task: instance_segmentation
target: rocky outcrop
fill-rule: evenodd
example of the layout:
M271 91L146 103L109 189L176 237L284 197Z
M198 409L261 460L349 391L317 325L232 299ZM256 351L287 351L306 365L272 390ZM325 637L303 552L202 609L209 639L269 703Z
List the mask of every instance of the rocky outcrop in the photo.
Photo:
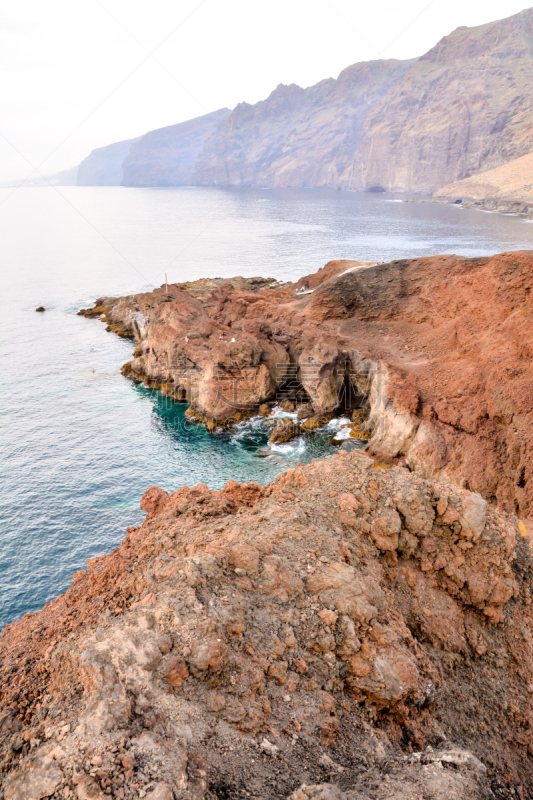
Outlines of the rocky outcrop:
M492 170L474 175L461 181L445 186L433 195L434 201L458 204L467 207L471 207L506 213L513 213L523 215L533 215L533 153L529 153Z
M147 798L151 800L290 797L294 800L423 800L533 797L533 745L531 717L533 682L531 595L532 549L514 517L491 510L478 494L423 479L403 468L382 469L362 452L340 454L285 473L268 486L230 482L218 493L201 484L170 494L152 486L140 502L147 515L142 527L132 528L113 554L89 560L87 569L74 575L72 587L42 610L6 627L0 639L2 678L0 701L0 760L4 800Z
M206 140L217 128L223 118L229 113L229 109L222 109L195 119L149 132L142 136L95 149L77 168L75 183L86 186L117 185L134 186L163 186L188 185L198 156Z
M326 186L360 190L377 189L430 194L445 184L495 167L532 151L533 79L533 11L529 9L509 18L475 28L461 27L443 39L423 57L409 62L379 61L357 64L344 71L336 81L331 79L304 90L296 86L279 86L268 99L254 105L239 104L206 144L195 170L193 182L203 185L260 186Z
M140 139L137 138L123 141L93 150L78 166L75 181L79 186L88 186L121 185L123 179L122 164L132 145Z
M227 107L194 119L149 132L134 142L124 158L122 165L123 175L120 183L126 186L178 186L190 184L193 171L199 154L207 138L212 135L229 111Z
M262 404L289 400L302 409L297 423L279 429L276 436L312 431L331 418L331 414L364 412L356 427L368 439L368 451L386 463L402 462L426 478L442 480L477 491L492 504L525 517L533 515L533 327L533 253L521 252L474 259L446 256L397 261L377 266L346 261L331 262L324 269L293 284L281 285L259 279L200 281L131 297L98 299L95 309L85 313L105 316L109 330L138 340L133 359L124 368L124 373L177 400L189 402L188 418L204 421L213 432L258 412Z

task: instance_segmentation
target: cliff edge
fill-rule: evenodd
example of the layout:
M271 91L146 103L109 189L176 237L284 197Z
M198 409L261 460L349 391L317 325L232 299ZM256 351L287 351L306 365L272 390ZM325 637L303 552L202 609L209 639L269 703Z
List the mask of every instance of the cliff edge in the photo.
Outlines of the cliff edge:
M238 105L206 143L195 169L192 182L202 185L246 186L325 186L355 190L379 189L396 192L414 192L428 195L447 184L495 167L533 151L533 136L530 123L533 113L533 9L528 9L508 18L474 28L460 27L420 58L409 61L375 61L356 64L341 73L337 80L329 79L305 90L297 86L279 86L264 102Z
M198 156L202 149L206 140L218 127L220 123L229 112L228 108L224 108L198 118L149 132L133 143L122 163L122 184L126 186L176 186L189 185Z
M202 485L169 494L152 486L140 502L148 517L140 528L133 528L113 554L89 560L88 569L74 575L72 588L38 612L6 627L0 639L3 675L0 726L4 800L143 798L150 800L246 798L308 800L479 800L533 796L533 745L531 722L533 680L531 596L532 552L515 519L491 510L479 495L423 480L404 469L379 470L371 458L354 451L289 471L267 487L230 482L217 493Z
M533 616L533 556L530 524L533 402L531 308L533 253L520 252L475 259L447 256L397 261L382 265L337 260L294 284L261 278L203 279L124 298L102 298L84 316L105 318L109 331L138 340L125 374L190 405L187 415L215 431L282 402L298 408L297 435L309 435L334 413L353 414L353 431L368 438L367 452L349 449L288 471L267 486L229 481L221 491L185 486L172 493L151 486L140 501L147 518L111 554L90 559L64 595L4 629L0 638L0 790L3 800L218 800L254 797L264 800L522 800L533 798Z
M296 284L281 285L262 279L235 279L168 286L145 294L119 298L100 298L93 314L104 314L109 329L138 340L132 361L123 367L125 374L190 405L187 416L204 422L213 431L258 412L261 405L285 398L303 406L301 428L286 429L287 435L313 429L339 412L362 417L370 452L389 463L403 462L423 476L461 485L481 494L488 501L523 517L533 516L533 328L533 252L509 252L489 257L469 259L450 255L397 261L375 266L359 262L337 261Z

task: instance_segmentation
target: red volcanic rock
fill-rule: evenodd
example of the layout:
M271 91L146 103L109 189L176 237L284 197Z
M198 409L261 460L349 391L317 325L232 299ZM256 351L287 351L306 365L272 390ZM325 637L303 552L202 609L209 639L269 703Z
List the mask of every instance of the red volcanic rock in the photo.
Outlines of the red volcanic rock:
M112 329L138 338L133 360L124 372L173 398L190 402L189 418L205 421L215 432L219 425L239 421L276 400L291 400L307 418L300 430L311 430L330 419L330 415L363 406L361 435L370 436L369 451L385 462L401 461L424 476L440 479L477 491L488 501L525 518L533 514L533 325L533 253L520 252L473 259L442 255L373 266L361 262L335 261L295 285L274 286L268 281L239 279L195 282L185 290L172 286L149 294L98 300L97 309L106 308L106 319ZM293 424L279 429L279 434L299 431ZM297 290L304 285L313 290L302 296Z
M323 285L312 296L303 314L322 322L340 320L339 335L348 340L364 342L372 359L379 357L383 378L374 380L371 422L375 426L368 450L383 458L405 456L408 464L422 474L435 476L473 488L489 500L528 517L533 503L531 415L533 411L533 338L532 319L533 253L505 253L484 259L463 259L453 256L398 262L379 268L349 273Z
M169 498L168 493L158 487L151 487L144 493L140 503L140 508L146 512L148 518L155 516L162 511Z
M533 794L533 747L530 698L533 685L531 586L533 571L531 547L513 516L491 510L477 494L420 478L403 468L379 469L373 460L356 450L287 471L267 487L231 482L217 493L201 485L173 493L160 505L147 502L159 496L153 486L142 499L150 512L141 527L131 530L113 554L91 560L66 593L41 610L5 627L0 640L2 675L0 702L0 762L5 800L34 798L175 797L206 800L226 790L233 796L278 797L354 800L363 797L485 800L496 785L501 799Z

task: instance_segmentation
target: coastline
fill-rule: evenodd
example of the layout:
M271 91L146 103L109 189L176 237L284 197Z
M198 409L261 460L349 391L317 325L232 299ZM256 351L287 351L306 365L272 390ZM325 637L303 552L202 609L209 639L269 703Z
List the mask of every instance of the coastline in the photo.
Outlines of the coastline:
M533 217L533 153L528 153L487 171L473 174L469 177L444 186L432 195L431 202L446 202L466 207L506 214L529 217Z
M463 197L449 198L451 199L430 197L425 199L411 198L405 198L401 202L412 203L430 203L450 205L477 210L494 213L517 216L529 219L533 219L533 204L517 200L512 200L508 202L504 202L500 199L495 197L488 197L482 200L473 198Z
M121 298L102 298L83 315L104 321L110 332L137 340L128 375L191 405L190 416L214 432L262 409L267 416L284 391L287 414L321 425L328 416L350 412L354 434L368 436L366 451L345 451L287 471L266 486L231 481L215 492L202 483L170 493L151 486L142 497L143 524L132 528L112 554L94 558L73 577L72 587L38 612L6 626L0 639L3 668L0 749L5 800L116 797L122 800L212 800L213 796L353 800L354 794L378 785L377 800L392 800L396 795L482 799L496 783L502 798L512 797L516 787L533 792L533 740L527 722L533 670L530 646L533 563L530 532L531 500L531 284L532 252L518 252L477 259L441 256L374 265L337 261L292 285L260 279L203 280Z
M137 339L132 361L123 366L123 374L176 400L188 402L187 419L201 423L214 433L257 413L269 414L275 402L300 415L300 422L288 419L278 432L280 442L322 426L334 416L351 416L355 431L368 439L367 451L386 464L404 464L424 477L465 485L478 492L496 506L528 518L533 512L533 487L526 477L532 472L533 448L529 435L532 337L530 321L532 253L527 251L473 259L449 256L402 260L374 266L338 260L295 284L267 285L223 281L214 287L200 280L194 287L164 286L151 293L119 298L99 298L96 308L106 308L104 320L109 330ZM515 464L505 453L514 452L520 442ZM140 328L137 320L150 319Z
M482 799L496 780L504 798L515 785L531 792L530 732L522 725L528 714L528 682L533 680L531 654L521 633L530 627L532 551L513 516L494 512L477 494L424 480L402 468L383 469L362 452L342 453L284 473L268 486L230 482L218 493L201 484L170 494L152 486L140 501L147 518L139 528L132 528L113 554L89 560L88 569L75 574L72 587L42 610L7 626L0 639L6 681L2 685L4 800L50 797L106 798L134 798L200 800L226 791L235 797L283 797L351 800L350 790L380 785L380 800L405 792L412 796Z

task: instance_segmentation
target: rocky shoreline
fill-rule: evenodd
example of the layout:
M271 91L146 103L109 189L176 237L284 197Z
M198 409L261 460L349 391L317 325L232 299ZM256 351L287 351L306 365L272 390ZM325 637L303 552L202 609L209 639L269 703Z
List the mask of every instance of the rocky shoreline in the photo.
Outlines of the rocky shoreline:
M489 211L494 213L507 214L527 218L533 218L533 203L519 199L502 200L501 198L488 196L480 198L466 197L460 197L456 195L454 197L436 196L429 198L420 199L414 198L405 198L402 202L417 203L433 203L455 205L465 208L471 208L475 210Z
M405 198L402 202L417 203L432 203L454 205L464 208L468 208L502 214L509 214L515 216L523 217L528 219L533 218L533 203L519 199L513 199L503 200L502 198L490 196L480 198L466 197L459 197L457 194L453 196L436 196L429 198L420 199L412 198Z
M1 637L0 752L1 800L219 800L244 798L306 800L522 800L533 797L533 556L530 538L533 389L532 252L473 259L445 256L374 265L337 261L291 285L256 279L197 281L124 298L102 298L82 316L104 319L110 331L138 342L123 373L190 405L189 415L215 432L251 414L270 415L275 402L290 416L282 425L310 433L333 415L350 415L353 434L368 437L366 451L344 452L287 471L268 486L230 481L218 492L203 484L169 493L151 486L140 501L147 518L139 528L132 527L114 553L91 559L63 596L4 628Z
M445 186L433 195L434 201L459 204L465 207L479 208L500 213L506 213L528 217L533 216L533 153L529 153L519 158L514 159L494 169L485 172L472 175L470 177Z
M425 477L454 483L480 493L491 503L525 518L533 515L533 404L533 338L532 325L533 253L520 252L475 259L445 256L397 261L381 265L337 260L295 284L243 278L168 285L144 294L118 298L101 298L84 315L101 316L111 331L137 340L132 360L123 366L123 373L175 400L189 403L188 418L205 424L213 433L279 403L292 403L303 421L279 431L280 437L313 430L336 414L355 415L356 432L369 437L368 452L387 464L402 463Z

